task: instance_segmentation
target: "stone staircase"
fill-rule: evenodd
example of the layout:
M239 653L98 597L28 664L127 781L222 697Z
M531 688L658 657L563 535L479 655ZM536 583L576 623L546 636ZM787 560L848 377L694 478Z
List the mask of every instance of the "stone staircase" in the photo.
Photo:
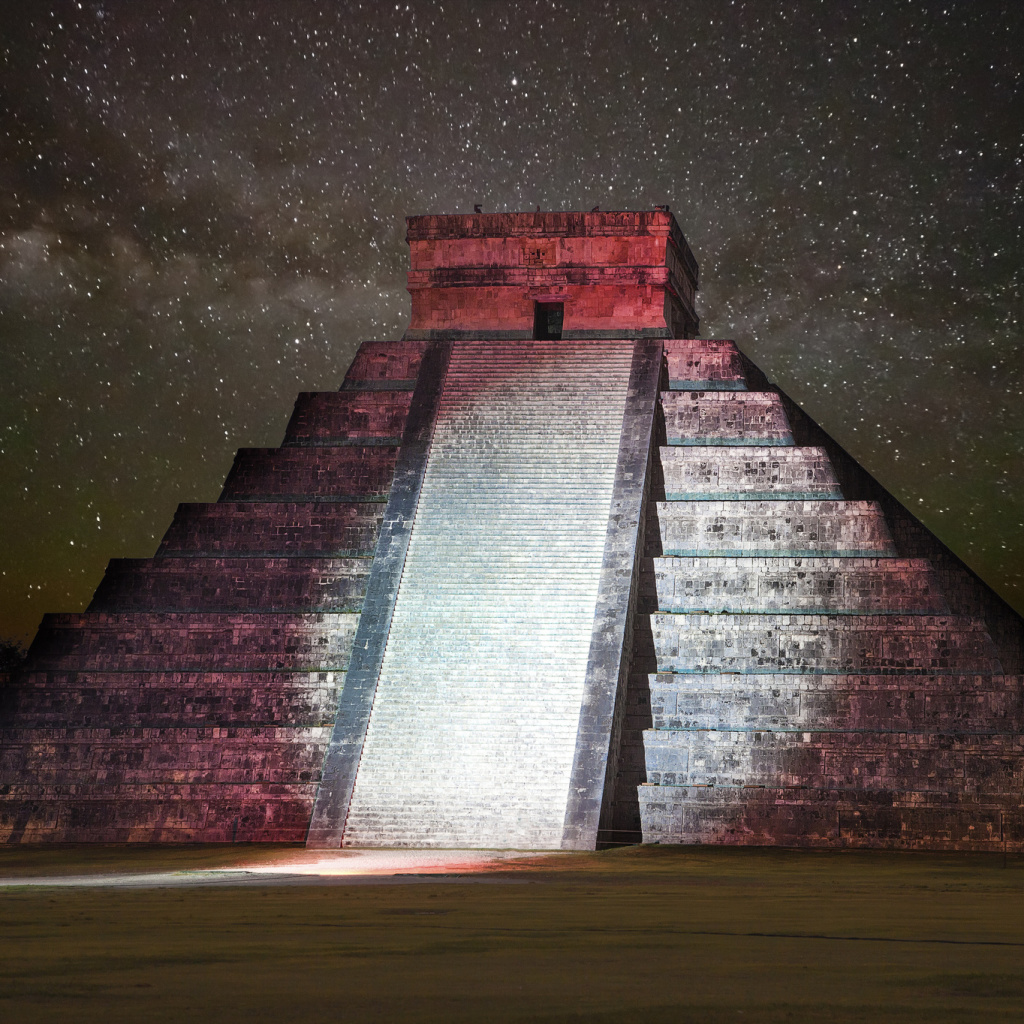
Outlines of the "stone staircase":
M453 344L410 540L345 828L346 845L396 845L558 847L562 840L634 345L628 342L459 342Z

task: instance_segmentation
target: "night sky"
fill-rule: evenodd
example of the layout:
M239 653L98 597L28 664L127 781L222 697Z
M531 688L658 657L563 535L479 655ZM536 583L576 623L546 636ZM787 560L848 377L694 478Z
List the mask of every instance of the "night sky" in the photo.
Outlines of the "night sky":
M215 501L237 446L278 445L297 391L337 388L359 340L399 338L408 317L406 214L514 210L640 209L670 203L702 267L702 335L731 338L952 548L1019 609L1024 609L1024 352L1021 341L1024 198L1024 4L1012 3L661 2L197 3L4 4L0 74L0 634L27 641L44 611L82 610L110 557L151 556L179 501Z

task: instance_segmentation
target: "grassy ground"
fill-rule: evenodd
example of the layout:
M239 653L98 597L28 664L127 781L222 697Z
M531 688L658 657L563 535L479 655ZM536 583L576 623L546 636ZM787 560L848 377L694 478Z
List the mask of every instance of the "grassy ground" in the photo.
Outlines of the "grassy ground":
M646 847L544 860L470 879L375 885L332 884L146 889L17 888L0 891L0 1021L155 1021L391 1022L436 1021L636 1022L805 1021L1019 1021L1024 1019L1024 861L995 857ZM0 875L237 865L239 850L0 851ZM276 854L249 849L242 858L249 863Z

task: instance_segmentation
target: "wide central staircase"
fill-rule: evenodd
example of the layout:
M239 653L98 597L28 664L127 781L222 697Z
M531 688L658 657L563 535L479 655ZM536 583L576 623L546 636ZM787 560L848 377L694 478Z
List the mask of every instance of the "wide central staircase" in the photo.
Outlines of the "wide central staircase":
M633 351L632 342L465 342L454 343L439 403L434 433L345 829L345 844L558 847L562 838Z

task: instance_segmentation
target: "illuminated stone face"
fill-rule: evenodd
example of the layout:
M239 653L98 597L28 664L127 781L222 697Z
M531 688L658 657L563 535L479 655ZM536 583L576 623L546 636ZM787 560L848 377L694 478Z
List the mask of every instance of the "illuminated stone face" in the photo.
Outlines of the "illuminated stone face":
M627 745L642 731L640 812L646 842L967 848L1024 840L1024 824L1013 792L1024 771L1017 749L1022 727L1017 702L1022 635L1019 621L826 435L776 390L746 391L760 376L730 342L666 341L669 389L660 396L667 445L656 452L665 499L651 506L644 599L652 610L650 676L633 682L634 703L651 710L634 718Z
M368 845L592 848L603 841L1024 849L1023 623L730 342L695 338L697 266L673 217L661 209L643 212L410 217L412 322L402 341L363 343L338 392L300 394L281 447L240 451L218 502L181 505L154 558L113 560L87 612L45 618L23 675L6 688L0 752L0 839L7 841L302 841L314 846Z

